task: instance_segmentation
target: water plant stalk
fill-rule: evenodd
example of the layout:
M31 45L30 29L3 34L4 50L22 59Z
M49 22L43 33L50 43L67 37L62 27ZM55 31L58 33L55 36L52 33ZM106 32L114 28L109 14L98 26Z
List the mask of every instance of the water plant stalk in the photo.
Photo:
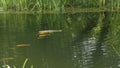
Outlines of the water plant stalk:
M23 64L22 68L25 68L25 66L28 60L28 58L26 58Z

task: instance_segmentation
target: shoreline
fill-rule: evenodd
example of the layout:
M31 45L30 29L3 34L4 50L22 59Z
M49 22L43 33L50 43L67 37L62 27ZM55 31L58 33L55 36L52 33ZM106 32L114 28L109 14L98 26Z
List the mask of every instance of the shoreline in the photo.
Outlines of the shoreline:
M29 10L25 11L11 11L13 10L7 11L0 11L0 14L36 14L34 13L40 14L53 13L51 14L60 13L75 13L88 12L120 12L120 8L113 8L109 9L105 8L74 8L68 7L70 8L64 8L64 10L58 11L44 10L39 11L41 10L38 11L27 11Z

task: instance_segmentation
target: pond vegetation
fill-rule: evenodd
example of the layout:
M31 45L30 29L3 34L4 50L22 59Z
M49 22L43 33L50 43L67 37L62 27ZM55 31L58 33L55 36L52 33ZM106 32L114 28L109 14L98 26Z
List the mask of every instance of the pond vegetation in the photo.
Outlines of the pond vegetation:
M40 12L44 11L48 12L49 11L55 11L59 12L70 11L70 9L77 10L81 11L80 10L80 9L85 11L89 10L87 11L91 10L95 11L96 9L98 10L102 10L106 11L115 10L115 11L120 10L120 1L118 0L73 0L75 1L71 0L0 0L0 11L28 11L26 12L31 11L36 11ZM75 8L77 9L74 9Z

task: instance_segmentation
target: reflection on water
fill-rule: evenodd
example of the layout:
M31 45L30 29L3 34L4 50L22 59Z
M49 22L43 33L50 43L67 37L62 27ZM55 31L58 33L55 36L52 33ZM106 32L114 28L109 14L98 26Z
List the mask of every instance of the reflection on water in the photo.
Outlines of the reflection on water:
M30 59L29 60L26 64L26 68L31 68L31 64L34 68L116 68L120 67L120 49L119 45L120 39L120 23L119 25L120 20L120 18L119 20L120 14L118 13L103 12L99 13L86 13L66 14L0 14L0 66L1 67L4 65L8 65L12 67L15 66L18 68L21 68L26 58Z
M91 37L93 38L89 38L86 40L84 40L76 44L78 45L74 46L73 47L73 56L74 66L77 68L82 68L85 67L83 68L93 67L90 65L94 62L92 62L93 57L92 56L93 52L95 49L96 42L95 37ZM82 47L81 48L81 46L82 46ZM80 49L79 50L79 48L80 48Z

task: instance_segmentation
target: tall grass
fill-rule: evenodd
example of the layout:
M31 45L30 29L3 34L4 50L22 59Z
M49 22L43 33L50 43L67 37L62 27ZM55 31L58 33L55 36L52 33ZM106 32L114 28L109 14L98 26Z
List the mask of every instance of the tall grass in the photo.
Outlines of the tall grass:
M11 10L9 9L20 11L30 10L32 11L36 10L38 11L45 10L49 10L60 11L64 9L66 7L70 7L70 6L74 7L78 6L76 7L85 8L96 8L100 7L98 8L104 7L109 8L107 7L112 8L119 8L120 6L120 0L0 0L0 8L3 8L5 10Z

